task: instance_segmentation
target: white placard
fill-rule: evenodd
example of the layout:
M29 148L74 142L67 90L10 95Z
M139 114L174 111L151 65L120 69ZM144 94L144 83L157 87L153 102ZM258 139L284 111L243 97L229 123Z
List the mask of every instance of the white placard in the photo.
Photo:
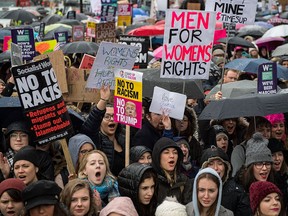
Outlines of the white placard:
M131 70L134 66L135 60L138 55L139 51L139 47L127 45L108 42L101 42L94 62L89 76L87 82L86 88L93 88L100 89L102 85L109 85L111 89L115 88L114 74L114 70L118 68L119 69L127 69Z
M187 96L183 94L168 91L162 88L155 86L154 89L152 100L149 111L155 113L168 115L173 118L175 119L182 120L183 118Z
M234 1L228 0L206 0L205 7L205 11L216 11L217 13L217 20L222 22L229 23L233 23L237 24L237 23L253 25L255 21L256 12L257 8L257 4L258 0L232 0Z
M209 75L210 64L212 59L212 52L216 20L216 13L197 10L194 11L190 10L167 10L165 22L164 41L162 55L161 73L159 77L164 78L196 79L208 79Z

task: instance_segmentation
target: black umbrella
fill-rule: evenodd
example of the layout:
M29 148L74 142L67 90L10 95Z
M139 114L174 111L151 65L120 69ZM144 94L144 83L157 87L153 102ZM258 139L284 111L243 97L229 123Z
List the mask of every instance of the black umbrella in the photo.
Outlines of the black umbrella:
M69 28L67 28L63 26L60 26L46 33L44 37L44 40L49 40L54 39L54 33L59 32L68 32L68 37L71 37L72 35L72 30Z
M253 47L253 48L255 47L254 44L240 37L236 36L237 37L229 37L228 40L228 44L231 45L239 46L248 47ZM222 38L220 39L216 42L225 43L227 42L227 38Z
M22 9L17 9L19 10L14 10L8 11L2 15L1 16L0 18L3 19L12 19L16 21L21 21L22 23L29 22L27 23L31 23L36 20L37 20L37 17L33 14L27 11Z
M51 14L53 15L49 15L45 17L41 20L43 22L47 25L53 24L59 22L62 18L61 16L56 14Z
M0 63L10 62L11 60L11 54L10 50L7 50L7 51L0 53Z
M61 49L62 50L64 54L82 53L92 54L96 54L98 50L99 47L98 44L97 44L93 42L79 41L75 41L77 42L73 42L65 44Z
M215 101L211 101L204 109L200 115L198 120L218 119L222 119L242 117L259 116L264 116L269 114L280 113L288 112L288 108L287 104L288 98L288 93L278 93L276 94L255 94L245 95L233 98L229 98Z
M83 23L77 20L73 19L63 19L57 22L60 23L72 26L75 25L83 25Z
M154 88L156 86L163 88L169 91L180 93L187 95L188 98L193 98L197 99L200 98L204 98L202 84L201 80L182 79L168 78L160 78L160 69L137 69L137 71L143 72L143 92L142 90L143 97L152 97ZM184 84L185 86L184 90L183 91Z

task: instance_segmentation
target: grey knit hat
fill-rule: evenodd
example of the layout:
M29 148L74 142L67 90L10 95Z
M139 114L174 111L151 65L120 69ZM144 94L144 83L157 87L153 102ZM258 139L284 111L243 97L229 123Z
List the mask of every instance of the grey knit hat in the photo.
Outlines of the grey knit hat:
M268 147L268 143L269 141L265 138L263 137L261 133L257 132L258 133L253 134L252 138L247 141L246 158L245 166L248 167L250 164L258 162L273 162L272 155L270 150Z

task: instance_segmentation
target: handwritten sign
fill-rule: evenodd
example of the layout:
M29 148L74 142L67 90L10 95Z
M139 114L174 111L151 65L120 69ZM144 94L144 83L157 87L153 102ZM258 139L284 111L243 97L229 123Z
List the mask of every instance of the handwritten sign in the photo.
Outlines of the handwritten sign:
M154 89L152 100L149 111L155 113L168 115L173 118L180 120L184 119L183 118L186 101L187 97L186 95L168 91L162 88L155 86Z
M258 0L223 0L219 1L211 0L206 0L205 7L205 11L213 11L217 12L217 17L218 21L222 21L224 23L233 23L238 24L236 23L247 24L254 24L256 14L257 4Z
M122 69L117 69L115 72L115 83L114 106L114 110L116 117L114 120L119 123L132 126L137 128L141 128L142 124L142 78L143 74L140 72Z
M12 42L21 46L23 60L32 60L35 55L35 45L33 29L29 28L19 28L15 29L11 29Z
M95 58L96 57L86 54L85 53L82 59L80 64L79 69L88 69L90 70L92 68Z
M100 45L88 79L86 88L95 88L100 89L103 84L110 85L111 90L115 88L114 74L114 70L118 68L121 69L127 69L131 70L133 68L135 60L139 52L139 47L132 46L128 45L119 44L106 42L102 41Z
M119 39L119 43L134 46L138 46L140 49L137 57L135 63L134 68L147 68L148 62L148 50L150 45L150 41L149 37L142 37L126 35L121 35Z
M115 42L116 36L115 23L113 22L107 22L105 23L97 23L96 25L96 29L95 42L97 43L101 43L103 41L111 42Z
M258 93L263 94L272 94L277 93L277 66L275 62L273 63L265 63L260 65L258 69L258 77L257 81L258 85L257 84L258 89Z
M67 136L69 134L69 130L72 130L72 126L68 112L62 96L62 93L57 82L57 79L49 59L45 59L40 61L27 64L22 66L12 67L12 71L15 81L20 100L26 116L29 118L32 124L31 130L34 136L33 140L41 145Z
M214 36L216 17L215 12L180 10L172 10L168 9L166 15L164 37L164 42L162 56L161 73L160 77L163 78L197 79L208 79L209 75L210 64L212 57L212 51Z

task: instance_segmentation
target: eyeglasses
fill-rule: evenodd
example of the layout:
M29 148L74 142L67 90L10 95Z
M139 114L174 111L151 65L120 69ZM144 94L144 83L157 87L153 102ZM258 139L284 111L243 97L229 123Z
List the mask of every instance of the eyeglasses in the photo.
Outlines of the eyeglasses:
M103 118L104 119L107 121L110 121L111 119L114 120L114 114L105 114Z
M265 164L266 168L271 168L272 163L270 162L256 162L258 163L254 163L254 166L258 169L262 169Z
M17 139L19 137L21 139L29 138L28 137L28 135L24 133L11 133L10 136L10 138L15 139Z
M94 150L95 149L91 149L87 150L89 149L84 149L80 151L80 154L85 154Z

